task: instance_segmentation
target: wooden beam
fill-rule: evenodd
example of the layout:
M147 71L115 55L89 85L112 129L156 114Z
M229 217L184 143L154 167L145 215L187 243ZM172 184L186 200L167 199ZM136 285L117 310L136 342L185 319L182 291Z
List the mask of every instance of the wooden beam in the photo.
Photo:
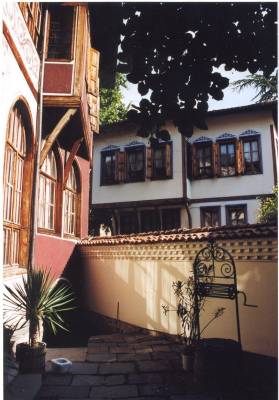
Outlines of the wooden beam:
M58 136L62 130L69 121L73 115L77 112L77 109L75 109L69 108L59 121L51 133L48 135L43 148L41 151L40 156L40 169L49 151L53 145Z
M66 162L66 164L64 170L63 189L63 191L66 186L66 185L73 162L76 155L81 144L84 139L85 138L83 138L76 140L72 148L69 156Z

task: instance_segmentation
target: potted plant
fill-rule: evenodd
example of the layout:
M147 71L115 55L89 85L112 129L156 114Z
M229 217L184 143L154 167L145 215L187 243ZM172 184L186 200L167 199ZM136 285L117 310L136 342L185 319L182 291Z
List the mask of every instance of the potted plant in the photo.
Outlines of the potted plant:
M5 312L5 319L7 324L15 326L18 329L22 329L29 323L29 340L25 343L19 343L16 347L16 359L19 363L19 371L25 373L36 373L44 371L45 367L46 344L40 340L42 324L44 323L48 324L55 335L58 328L67 330L63 324L64 322L61 316L62 312L73 309L72 303L74 299L72 291L68 287L64 286L57 287L49 272L38 269L33 269L26 274L28 275L22 277L22 282L17 284L12 288L5 285L6 293L4 294Z
M175 281L172 285L177 301L177 309L170 309L167 305L162 305L165 315L170 311L176 311L177 315L180 319L182 331L180 335L180 338L184 344L182 354L182 363L183 369L189 372L193 371L194 360L196 349L199 343L198 326L199 313L204 308L205 300L205 296L197 295L193 276L191 276L185 281ZM225 309L221 307L216 309L211 318L200 331L200 336L211 323L222 315Z

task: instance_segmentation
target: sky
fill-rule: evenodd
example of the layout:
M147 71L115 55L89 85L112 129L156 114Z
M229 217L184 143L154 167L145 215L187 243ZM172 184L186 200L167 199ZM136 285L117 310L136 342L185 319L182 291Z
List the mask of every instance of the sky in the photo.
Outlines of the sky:
M233 90L230 86L224 90L224 97L222 101L217 101L211 98L209 100L209 110L213 110L220 109L242 106L250 104L255 103L255 99L253 102L252 100L258 92L255 89L251 88L243 90L239 93L237 90ZM137 85L132 84L128 82L127 89L122 88L123 99L126 105L131 104L138 105L142 97L137 90ZM219 72L224 76L230 79L230 82L232 82L243 78L250 74L249 71L244 72L232 71L225 71L224 68L219 68Z

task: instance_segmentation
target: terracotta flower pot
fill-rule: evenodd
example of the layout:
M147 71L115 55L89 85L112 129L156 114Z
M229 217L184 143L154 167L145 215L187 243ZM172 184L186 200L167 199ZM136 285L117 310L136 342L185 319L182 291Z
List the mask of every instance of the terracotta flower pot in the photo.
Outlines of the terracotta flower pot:
M16 347L16 360L19 364L19 371L22 373L40 373L44 372L45 368L46 343L42 342L37 342L36 347L32 347L27 343L19 343Z

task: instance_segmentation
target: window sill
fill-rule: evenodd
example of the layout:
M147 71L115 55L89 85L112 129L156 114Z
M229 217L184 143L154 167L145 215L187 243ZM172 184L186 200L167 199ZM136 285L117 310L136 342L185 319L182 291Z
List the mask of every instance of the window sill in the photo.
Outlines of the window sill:
M173 179L173 176L169 177L165 176L161 177L154 177L148 178L152 181L163 180Z
M56 237L61 237L59 233L55 232L55 231L42 228L38 228L37 232L40 234L43 234Z

